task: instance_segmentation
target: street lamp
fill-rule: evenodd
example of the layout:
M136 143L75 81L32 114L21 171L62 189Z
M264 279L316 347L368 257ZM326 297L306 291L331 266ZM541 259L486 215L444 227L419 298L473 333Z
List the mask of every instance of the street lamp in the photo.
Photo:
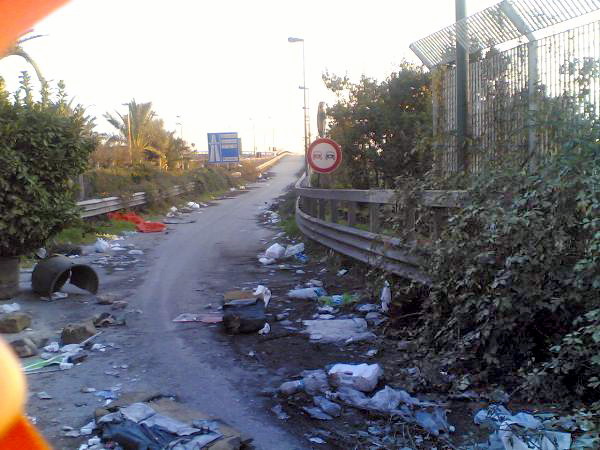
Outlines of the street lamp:
M288 43L295 43L302 42L302 53L303 75L303 86L300 87L303 91L304 107L303 105L304 119L304 139L305 161L305 171L308 176L307 157L308 147L309 143L308 140L307 117L307 92L306 81L305 58L305 52L304 39L300 38L292 37L288 37Z

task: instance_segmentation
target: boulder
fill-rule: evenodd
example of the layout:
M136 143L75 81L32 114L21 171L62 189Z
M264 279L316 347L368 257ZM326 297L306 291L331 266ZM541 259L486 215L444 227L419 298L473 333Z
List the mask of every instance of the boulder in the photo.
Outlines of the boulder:
M0 333L17 333L30 326L31 324L31 316L25 313L19 312L14 312L0 316Z
M62 330L61 337L61 341L62 345L71 344L78 344L84 341L97 333L97 331L94 325L90 320L85 322L69 324Z
M37 348L35 344L28 338L20 338L22 339L13 340L10 344L13 349L18 356L22 358L33 356L37 354Z

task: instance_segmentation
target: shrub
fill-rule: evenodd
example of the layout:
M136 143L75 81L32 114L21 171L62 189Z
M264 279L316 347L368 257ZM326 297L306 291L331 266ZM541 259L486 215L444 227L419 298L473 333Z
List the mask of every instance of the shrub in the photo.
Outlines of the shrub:
M56 101L49 98L47 87L43 88L39 102L33 99L28 76L23 73L21 91L9 99L8 94L0 83L0 203L2 210L0 217L0 256L15 256L27 253L43 245L48 238L77 216L73 191L72 179L84 171L90 154L96 145L82 107L71 108L67 103L64 88L60 83Z

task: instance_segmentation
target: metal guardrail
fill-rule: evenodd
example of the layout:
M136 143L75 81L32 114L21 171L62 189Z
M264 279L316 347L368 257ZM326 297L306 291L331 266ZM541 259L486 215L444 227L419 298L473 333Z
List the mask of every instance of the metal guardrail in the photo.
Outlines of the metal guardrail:
M287 156L291 153L288 152L283 152L268 161L256 167L257 170L261 172L269 168L279 161L281 159L286 156Z
M408 244L396 238L377 233L380 227L381 205L393 205L397 207L398 193L392 190L318 189L304 187L305 174L295 185L295 190L298 195L296 206L296 222L303 234L335 251L370 265L428 285L431 279L422 271L422 253L414 243ZM411 232L415 227L415 207L419 204L433 210L433 238L437 239L440 235L449 208L461 208L468 202L467 191L423 191L416 196L415 203L405 209L405 222ZM369 204L369 231L356 228L358 204ZM339 213L341 203L345 203L347 207L346 225L339 223L341 218Z
M147 203L146 194L143 192L138 192L131 195L130 199L123 199L119 197L109 197L97 199L91 199L77 202L77 206L81 209L80 217L85 218L93 217L122 209L129 208ZM165 197L172 197L180 195L184 193L193 191L196 187L196 183L192 182L182 186L174 186L167 191ZM290 153L285 152L256 167L260 172L262 167L268 168L273 165L283 157Z

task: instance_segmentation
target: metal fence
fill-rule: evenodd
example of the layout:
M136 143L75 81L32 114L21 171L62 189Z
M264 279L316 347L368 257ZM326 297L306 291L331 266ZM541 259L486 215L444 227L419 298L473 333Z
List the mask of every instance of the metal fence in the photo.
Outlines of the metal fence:
M502 158L506 152L533 153L534 158L541 158L553 152L560 141L559 131L549 126L553 115L563 120L595 119L600 112L600 21L582 26L538 40L534 40L502 52L490 50L484 55L480 53L471 59L469 70L469 169L474 172L480 171L489 159ZM440 168L445 172L457 171L456 132L456 108L455 67L451 65L440 65L434 69L434 125Z

